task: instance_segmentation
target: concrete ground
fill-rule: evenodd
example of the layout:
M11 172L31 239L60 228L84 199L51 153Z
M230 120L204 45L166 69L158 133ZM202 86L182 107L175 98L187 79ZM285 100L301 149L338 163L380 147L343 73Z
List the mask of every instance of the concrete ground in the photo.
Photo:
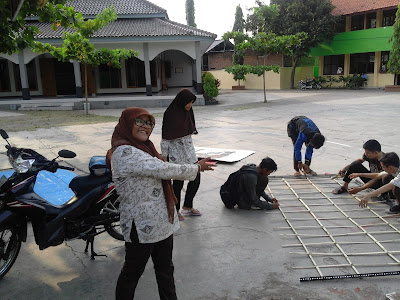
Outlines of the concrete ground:
M384 152L399 151L400 137L395 129L399 126L400 94L369 89L355 91L337 90L303 91L267 91L268 103L263 103L263 93L259 91L223 91L218 97L219 105L194 107L198 134L194 139L195 146L256 150L256 153L235 164L219 164L215 171L202 173L202 181L194 205L204 214L200 217L188 217L181 224L181 228L174 237L175 282L179 299L213 299L217 300L240 299L386 299L386 293L400 291L397 276L391 276L357 279L346 279L325 281L299 282L300 277L317 276L313 270L292 268L298 264L298 257L290 253L294 249L282 248L284 244L299 242L295 237L282 236L278 227L287 225L282 215L278 210L270 212L258 211L229 210L224 207L219 197L219 188L230 174L246 163L259 163L264 156L271 156L278 163L278 171L272 175L279 177L290 177L292 173L292 144L286 133L286 124L294 115L305 115L313 119L327 139L325 146L314 152L312 167L319 174L334 174L341 168L362 155L362 144L369 139L379 139ZM68 241L59 246L39 251L30 230L27 243L23 244L19 257L11 270L0 282L1 299L113 299L115 284L124 259L124 245L104 233L94 241L98 254L107 254L107 258L98 257L94 262L83 252L85 244L82 240ZM10 142L20 147L24 146L33 148L50 159L61 149L69 149L77 153L77 157L66 162L76 167L78 173L87 170L88 159L94 155L104 155L110 146L110 140L115 124L111 123L62 127L26 132L10 133ZM152 262L149 262L136 290L136 299L159 299ZM156 117L157 123L151 139L158 148L161 137L162 114L165 108L148 108ZM121 109L109 110L92 110L95 114L120 115ZM0 153L0 169L9 167L4 153ZM343 201L354 201L354 208L358 208L357 202L348 195L343 195ZM368 271L381 272L382 268L376 267ZM379 257L372 257L370 262L379 262ZM334 275L327 270L325 275Z

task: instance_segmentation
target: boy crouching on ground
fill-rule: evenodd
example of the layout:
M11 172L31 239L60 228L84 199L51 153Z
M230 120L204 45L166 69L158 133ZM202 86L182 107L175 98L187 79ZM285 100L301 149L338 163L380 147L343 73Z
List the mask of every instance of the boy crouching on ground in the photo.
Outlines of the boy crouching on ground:
M376 178L381 178L385 185L384 185L376 190L369 193L363 197L359 204L360 207L367 207L369 200L373 197L386 192L392 192L392 196L396 199L395 204L391 207L387 213L394 214L399 214L400 212L400 169L399 167L400 163L399 158L397 154L393 152L388 153L384 154L380 161L382 168L386 173L383 172L379 174L378 173Z
M264 191L268 184L268 175L277 170L277 164L270 158L266 156L257 167L255 164L248 164L243 166L237 171L231 174L225 184L221 188L220 192L221 198L227 208L232 208L236 205L242 209L249 209L253 208L258 209L270 210L279 208L279 204L277 200L268 196ZM260 197L264 198L267 201L262 201Z
M344 175L343 179L344 185L332 191L333 194L340 194L346 192L353 194L357 193L368 188L376 189L380 188L383 184L381 179L375 178L378 173L382 172L382 168L379 160L384 154L381 150L381 146L379 142L375 140L369 140L363 144L364 153L362 157L354 161L350 164L341 169L338 173L340 175ZM348 190L348 186L351 180L359 176L364 183L364 185L360 187L355 187ZM367 161L369 165L369 170L361 164L365 161Z

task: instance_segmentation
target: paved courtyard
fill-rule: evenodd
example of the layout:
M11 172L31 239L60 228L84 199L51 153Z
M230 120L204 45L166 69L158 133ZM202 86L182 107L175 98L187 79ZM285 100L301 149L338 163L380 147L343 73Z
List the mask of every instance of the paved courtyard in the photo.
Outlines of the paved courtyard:
M282 211L303 210L295 218L309 216L300 202L290 209L290 201L299 200L283 181L287 180L296 192L310 185L306 178L292 180L292 144L286 133L286 124L294 115L305 115L313 119L327 139L325 145L314 153L312 167L320 176L311 179L330 199L333 195L329 193L338 183L330 179L339 169L362 155L362 144L369 139L377 139L382 145L384 152L394 151L400 153L400 136L395 129L399 126L400 94L371 89L354 91L336 90L302 91L267 91L268 103L263 103L263 91L222 91L218 105L194 107L198 134L194 139L195 146L251 150L256 153L239 162L231 164L219 163L215 171L202 173L202 181L194 204L204 215L200 217L188 217L181 224L181 228L174 236L175 280L179 299L213 299L218 300L243 299L385 299L387 293L399 291L397 276L376 277L360 279L341 279L325 281L299 282L300 277L319 276L315 268L297 268L313 266L309 257L291 252L301 252L301 247L293 249L284 245L300 243L290 228L284 214L277 210L269 211L225 209L219 197L219 189L230 173L246 163L259 163L263 157L270 156L278 163L278 169L271 179L270 190L282 199ZM82 240L69 241L60 246L39 251L31 231L27 243L23 244L17 261L11 270L0 282L1 299L113 299L115 284L124 259L124 247L122 242L116 241L106 234L100 235L94 243L99 254L107 254L107 258L100 257L93 261L83 252L85 244ZM11 142L16 145L30 147L51 159L61 148L76 151L77 157L66 162L76 167L78 173L87 170L88 159L94 155L104 155L110 146L110 140L115 124L114 123L61 127L25 132L9 133ZM159 299L153 267L150 261L137 288L135 299ZM348 194L334 197L343 211L355 210L359 217L370 216L370 210L358 210L357 200ZM380 254L369 256L358 264L369 263L376 266L361 268L361 272L386 272L387 267L380 265L387 262ZM156 117L157 122L151 139L159 149L163 108L148 108ZM333 270L324 267L322 275L340 275L354 273L354 268L342 266ZM317 265L335 265L343 263L336 255L322 257L317 261ZM396 217L387 218L384 206L376 204L376 212L398 229ZM334 234L344 234L347 223L339 219L329 225L337 226ZM2 149L4 142L0 142L0 169L10 167ZM110 110L95 110L91 113L119 116L122 109ZM363 249L351 246L345 250L349 253L373 251L367 244ZM320 234L321 228L309 229L308 234ZM398 250L398 242L391 246L390 251ZM323 252L325 247L321 246L313 252Z

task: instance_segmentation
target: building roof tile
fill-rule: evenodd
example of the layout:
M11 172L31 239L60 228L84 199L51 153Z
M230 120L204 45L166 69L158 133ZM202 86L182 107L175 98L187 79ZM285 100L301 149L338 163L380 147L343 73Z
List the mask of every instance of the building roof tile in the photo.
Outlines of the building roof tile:
M335 8L332 13L335 15L347 15L366 12L368 11L372 11L380 9L391 8L397 7L399 4L399 0L341 0L331 0Z
M124 15L147 14L167 14L166 10L146 0L82 0L70 0L65 4L68 6L72 6L76 11L80 11L83 15L88 16L94 16L98 14L103 10L113 5L118 15Z
M141 18L136 19L119 19L107 25L98 31L92 36L95 38L112 38L135 37L152 37L183 36L206 37L215 39L216 35L212 33L165 19L159 18ZM65 31L72 32L72 28L67 30L59 26L55 32L52 28L51 23L45 23L34 21L29 24L36 26L41 32L35 36L36 39L59 39Z

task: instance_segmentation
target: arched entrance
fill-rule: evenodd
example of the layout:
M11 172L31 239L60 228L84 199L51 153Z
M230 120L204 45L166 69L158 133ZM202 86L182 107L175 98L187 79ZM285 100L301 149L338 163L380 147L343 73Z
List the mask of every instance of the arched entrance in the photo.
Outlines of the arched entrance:
M183 52L178 50L167 50L163 52L162 51L161 55L163 63L163 67L164 71L162 75L163 83L164 87L164 80L167 87L188 87L193 86L193 59L189 56Z

